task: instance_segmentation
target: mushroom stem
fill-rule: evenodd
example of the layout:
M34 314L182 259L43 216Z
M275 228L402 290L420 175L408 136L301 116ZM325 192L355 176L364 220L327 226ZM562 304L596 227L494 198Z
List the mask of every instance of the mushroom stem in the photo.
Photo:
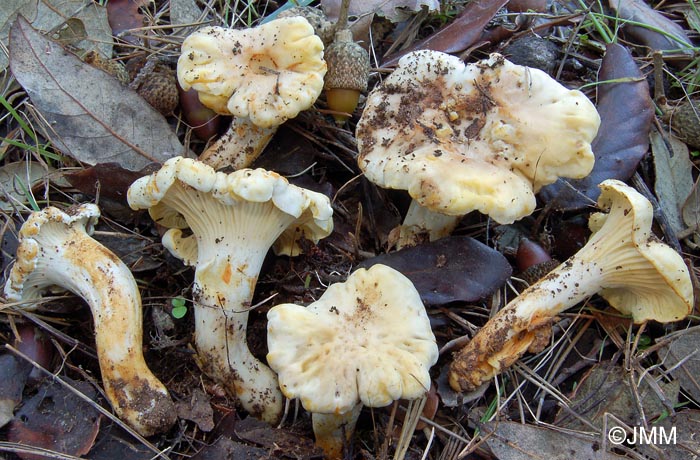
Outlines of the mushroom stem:
M176 411L166 388L147 367L142 351L142 306L137 284L127 266L110 250L89 236L87 227L91 227L100 213L94 205L82 205L71 215L54 208L47 208L29 218L20 233L21 244L18 250L18 261L5 288L6 298L14 300L26 300L40 297L42 291L51 286L59 286L81 297L89 305L93 318L98 359L106 395L117 415L145 437L168 429L175 421Z
M229 167L235 170L249 167L263 151L277 130L278 126L268 127L262 127L255 125L249 118L234 117L227 131L200 155L199 160L216 169Z
M238 398L243 408L251 414L271 424L276 423L282 415L283 398L278 386L276 374L265 364L253 356L247 345L247 324L255 287L266 253L286 228L295 220L294 216L276 211L265 203L244 203L245 211L219 206L222 214L214 221L196 216L200 207L216 207L216 199L210 194L192 194L180 185L171 187L179 192L167 196L161 202L180 209L198 242L195 254L186 254L188 238L182 238L182 230L172 228L164 236L163 243L171 252L184 258L186 263L195 265L191 259L196 260L193 294L195 310L195 343L203 372L223 385ZM277 213L274 226L269 226L270 214ZM218 244L206 244L205 241L218 241ZM222 239L216 235L231 235Z
M550 325L556 315L598 292L614 307L622 312L631 314L636 323L652 319L662 322L676 321L688 314L692 307L692 287L687 269L679 254L656 239L651 232L652 207L639 193L618 181L609 180L600 184L603 190L599 203L610 208L609 214L595 213L589 222L594 232L586 245L577 253L519 295L488 321L470 342L456 353L450 368L449 380L451 387L457 391L472 391L508 367L527 351L538 352L546 346L550 335Z
M265 247L246 247L246 243L242 238L235 254L219 254L211 262L200 265L196 268L193 290L195 310L195 342L203 371L226 387L229 392L237 397L245 410L271 424L278 421L283 409L283 398L278 386L276 374L266 365L252 355L247 345L247 324L255 285L267 250L272 243ZM247 251L248 255L242 256L241 250ZM236 260L236 266L231 265L230 260Z
M450 235L459 222L462 216L460 215L455 216L438 213L420 205L416 200L412 200L400 230L399 238L396 244L397 249L416 245L421 239L421 235L427 234L430 242Z
M540 352L549 341L550 325L556 315L599 291L606 276L614 274L614 267L610 267L604 261L588 263L581 258L574 256L556 268L541 280L525 290L492 318L486 324L467 345L456 353L450 368L450 385L457 391L472 391L510 366L527 351Z
M312 416L313 429L316 441L316 445L323 450L328 460L339 460L343 458L343 447L347 445L354 432L356 424L364 404L359 403L350 410L342 414L327 413L313 413Z
M129 187L128 200L132 209L147 209L155 221L170 229L163 236L163 245L187 265L195 267L193 298L195 305L195 342L202 370L211 378L225 387L230 395L239 399L242 406L253 416L271 423L277 422L282 415L283 399L275 374L262 362L254 357L247 345L247 323L255 286L267 252L272 247L276 253L290 255L300 253L299 239L304 238L314 243L333 232L331 202L325 195L295 186L278 174L261 169L244 169L225 174L193 159L176 157L167 161L159 171L139 179ZM192 231L184 237L183 228Z

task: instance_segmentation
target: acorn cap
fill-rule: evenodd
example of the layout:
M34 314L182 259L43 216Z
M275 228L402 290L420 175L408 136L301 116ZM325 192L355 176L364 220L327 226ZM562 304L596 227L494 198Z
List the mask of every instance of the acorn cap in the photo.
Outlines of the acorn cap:
M697 115L700 114L700 104L698 100L686 100L674 109L670 120L671 126L680 138L690 146L696 148L700 148L700 122Z
M352 33L347 28L337 32L335 37L335 41L325 50L324 55L328 68L324 81L324 89L343 89L356 90L362 92L366 91L367 87L370 68L369 54L361 46L352 40Z
M171 115L177 107L179 103L179 96L175 71L164 66L158 66L150 76L138 87L137 92L153 107L165 116Z

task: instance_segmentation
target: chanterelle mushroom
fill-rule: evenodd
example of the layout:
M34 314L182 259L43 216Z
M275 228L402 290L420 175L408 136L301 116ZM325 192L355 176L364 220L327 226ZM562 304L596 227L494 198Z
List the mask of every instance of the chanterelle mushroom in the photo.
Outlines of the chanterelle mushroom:
M651 204L632 188L617 180L607 180L600 184L602 191L597 204L608 213L595 213L590 217L589 226L594 232L586 245L573 256L520 294L487 323L466 346L456 353L449 374L450 385L457 391L470 391L504 370L529 349L534 352L541 350L544 345L542 338L548 337L550 324L557 314L596 293L605 298L612 307L625 314L631 315L635 323L651 320L669 322L680 320L691 312L693 304L693 291L689 272L680 254L656 238L651 231L653 215Z
M167 161L159 171L134 182L128 192L129 205L135 209L148 209L154 221L170 228L163 237L163 243L174 255L195 268L194 286L195 342L203 371L226 388L249 413L272 423L281 416L283 399L278 388L276 375L264 364L253 356L247 347L246 334L248 315L254 290L264 257L273 243L276 253L299 254L298 239L302 236L314 242L332 233L332 209L326 196L290 184L278 174L260 169L242 169L226 175L196 160L177 157ZM184 227L191 230L191 236L182 236Z
M408 190L413 201L403 225L399 246L408 245L415 234L428 232L431 240L446 236L462 216L473 210L486 214L499 223L510 223L530 214L535 208L535 193L561 176L579 178L586 176L592 168L594 160L590 145L597 132L600 120L596 109L583 93L565 88L542 71L512 64L500 55L492 54L488 59L466 65L458 58L439 52L426 50L410 53L400 59L397 69L368 96L363 114L357 126L358 162L367 179L383 187Z
M273 20L257 27L239 30L212 26L199 29L184 40L177 68L179 83L185 90L192 88L196 90L202 103L218 113L234 116L231 128L201 156L201 160L217 169L228 166L239 169L249 166L265 147L280 124L312 106L323 89L326 64L323 58L323 43L307 20L299 16Z
M429 368L437 361L438 351L427 314L417 291L411 282L399 272L385 265L377 264L368 269L359 269L350 275L346 282L331 285L319 299L307 307L291 304L276 305L268 313L268 363L278 373L281 390L289 398L300 398L302 404L312 415L317 444L323 448L329 458L341 458L343 443L352 433L362 405L373 407L385 406L398 399L418 399L430 388Z
M25 301L39 298L46 291L57 286L76 294L86 301L92 312L98 358L105 392L116 414L141 434L147 436L170 429L176 418L176 411L166 388L152 373L145 362L142 351L142 311L141 298L135 281L127 266L113 253L90 236L100 213L94 204L84 204L64 211L51 206L30 215L20 230L17 258L4 289L5 297L11 301Z

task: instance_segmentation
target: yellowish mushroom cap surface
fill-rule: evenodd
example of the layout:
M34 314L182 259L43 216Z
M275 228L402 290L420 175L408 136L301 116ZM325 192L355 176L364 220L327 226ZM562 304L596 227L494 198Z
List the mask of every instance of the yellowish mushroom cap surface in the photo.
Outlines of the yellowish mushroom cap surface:
M323 43L307 20L297 16L274 20L257 27L239 30L212 26L201 28L186 38L182 44L177 73L180 84L184 89L195 88L203 104L219 113L249 118L255 125L265 128L277 126L313 105L323 88L326 65L323 59Z
M331 285L319 299L307 307L293 304L284 304L273 307L268 314L268 364L278 373L281 391L289 398L299 398L309 412L344 414L360 403L372 407L385 406L400 398L414 399L423 395L430 387L429 369L438 359L438 350L428 317L419 295L412 283L402 274L388 266L377 264L368 269L359 269L350 275L346 282Z
M678 321L691 313L694 302L694 294L689 271L681 255L674 249L661 241L652 233L653 209L651 203L633 188L620 181L611 179L600 183L601 193L597 205L608 213L594 213L589 220L589 226L594 233L587 244L593 249L586 254L597 254L596 258L605 260L606 264L614 267L605 278L605 283L599 293L618 311L631 315L636 323L651 320L662 322ZM621 252L620 247L630 247L628 252ZM609 252L611 256L604 256Z
M407 190L413 199L430 210L447 215L463 215L473 210L487 214L500 223L510 223L531 213L535 206L534 192L562 177L582 178L592 170L594 159L590 146L601 120L594 106L583 93L565 88L542 71L513 64L498 54L492 54L488 59L467 65L457 58L440 52L424 50L407 54L400 60L397 68L381 85L371 92L357 130L359 165L369 179L382 187Z
M246 235L250 244L271 233L278 234L273 248L277 254L296 255L301 251L297 243L302 235L309 240L315 242L329 235L333 229L332 210L329 199L325 195L290 184L285 178L276 173L262 169L241 169L228 174L216 171L208 165L194 159L175 157L165 162L161 169L152 175L140 178L131 185L128 191L128 202L133 209L148 209L151 216L158 223L172 229L192 228L194 235L183 237L181 232L170 232L165 240L170 243L169 249L174 250L185 262L194 264L193 257L198 248L198 241L215 247L219 244L233 244L235 236ZM290 216L291 222L282 228L280 215ZM269 205L264 207L245 207L245 203Z
M5 295L8 300L34 299L41 296L43 290L54 284L53 277L43 271L46 267L39 267L40 274L35 273L42 248L36 237L41 233L49 235L43 237L51 242L59 243L69 235L69 231L76 229L80 234L91 235L100 215L100 209L95 204L83 204L64 211L54 207L46 207L40 212L35 212L30 215L20 229L18 237L20 243L17 250L16 261L11 270L5 288ZM64 273L61 267L48 267L59 272L61 277ZM70 260L64 262L70 265ZM29 279L29 284L25 284Z

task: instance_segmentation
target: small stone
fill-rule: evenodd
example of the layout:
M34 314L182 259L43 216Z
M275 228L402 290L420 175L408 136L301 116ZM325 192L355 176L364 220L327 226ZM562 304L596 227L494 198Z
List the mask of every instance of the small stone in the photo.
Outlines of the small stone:
M554 43L546 39L534 34L529 34L515 40L503 49L504 56L510 61L516 64L542 70L551 75L556 67L558 61L559 51L559 47Z

